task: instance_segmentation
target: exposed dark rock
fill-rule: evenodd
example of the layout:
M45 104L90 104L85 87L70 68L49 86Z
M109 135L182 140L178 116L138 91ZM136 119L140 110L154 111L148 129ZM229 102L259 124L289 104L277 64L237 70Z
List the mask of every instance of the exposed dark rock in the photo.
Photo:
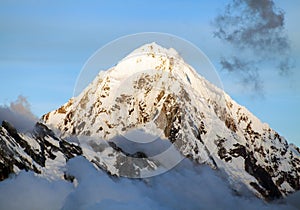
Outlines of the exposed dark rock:
M214 101L209 101L209 103L213 106L215 114L217 115L219 119L225 123L226 127L232 131L232 132L236 132L237 130L236 122L235 121L227 110L226 108L223 108L220 106Z
M141 152L137 152L133 154L132 153L132 157L137 158L147 158L147 155L145 153Z
M232 145L236 148L232 149L231 148L229 154L234 157L238 157L240 156L244 158L246 158L247 153L246 152L246 148L243 146L237 143L237 144Z
M227 159L228 161L228 157L227 153L228 153L226 149L223 144L225 144L223 143L227 140L223 138L221 139L219 139L215 141L215 143L218 148L218 155L220 158L221 159Z
M75 178L73 175L67 174L65 172L64 177L64 178L67 182L68 181L72 183L74 182Z
M49 159L55 160L57 152L61 152L65 157L66 161L78 155L82 155L82 151L80 147L72 143L66 141L55 136L54 132L44 125L44 124L37 122L31 134L28 134L31 141L35 141L35 146L31 145L32 143L27 138L23 138L18 132L9 122L3 121L2 123L2 127L0 127L0 181L6 178L11 174L15 172L14 170L14 166L21 170L31 170L37 173L41 173L38 167L45 167L46 160ZM59 147L53 144L46 139L51 139L58 142ZM23 150L27 156L26 158L22 152ZM28 161L31 159L33 161ZM39 146L37 149L37 145Z
M264 191L260 190L259 189L260 192L266 199L271 200L276 199L282 197L282 195L278 188L274 183L271 176L269 174L263 167L255 163L258 161L254 158L254 157L252 152L248 152L246 157L245 160L245 169L246 171L257 179L259 183L264 189Z
M108 143L115 151L119 155L116 155L116 159L115 166L118 170L119 176L134 177L138 178L140 175L140 169L146 168L148 170L152 170L153 166L149 163L148 156L144 153L139 151L134 153L129 153L125 151L114 142L110 141ZM92 161L97 167L101 169L106 169L104 168L106 167L101 164L99 164L99 159L96 161Z
M267 167L265 168L258 164L257 165L257 160L254 156L252 151L248 151L245 146L237 143L232 146L234 146L228 153L223 145L226 139L220 139L215 142L218 148L218 153L219 157L227 162L234 158L242 157L244 160L245 171L251 175L256 179L258 183L253 182L249 184L258 191L265 199L269 200L273 200L282 197L282 193L280 191L278 187L284 182L282 181L287 181L295 189L299 189L299 180L296 178L291 176L287 173L280 179L275 183L272 178L273 171L272 167Z
M144 153L139 151L134 153L129 153L125 151L114 142L110 141L108 141L109 146L110 146L117 152L119 152L123 154L128 157L139 158L147 158L148 156Z
M218 154L221 159L223 159L227 157L227 152L226 148L223 147L218 150Z
M289 183L290 186L295 189L300 189L300 182L299 177L295 177L290 173L282 171L281 174L281 176L277 181L276 183L279 187L285 180L288 184Z
M43 153L36 153L31 147L28 143L28 142L21 138L17 131L12 125L5 121L2 122L2 127L6 129L12 138L14 138L14 139L18 145L20 145L29 156L36 162L40 165L43 166L45 166L45 159L46 159Z
M62 152L67 158L68 159L70 159L76 156L82 155L82 151L81 147L74 144L72 144L66 141L63 140L59 142L60 148Z

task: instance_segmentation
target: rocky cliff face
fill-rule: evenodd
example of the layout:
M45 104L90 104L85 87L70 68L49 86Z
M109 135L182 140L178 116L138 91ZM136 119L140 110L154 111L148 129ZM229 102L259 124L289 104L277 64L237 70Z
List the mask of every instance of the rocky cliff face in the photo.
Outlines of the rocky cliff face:
M114 176L144 177L164 167L171 163L162 162L161 148L169 148L173 146L184 156L192 159L199 163L208 164L213 168L224 172L231 183L233 188L238 191L241 184L245 185L257 195L268 200L279 198L300 189L300 149L293 145L289 145L285 139L267 125L258 119L244 107L239 105L220 89L203 78L172 49L166 49L153 43L141 47L133 52L109 70L100 73L88 87L78 96L69 100L66 104L42 117L42 123L38 123L36 127L39 131L35 131L30 138L12 131L4 124L1 128L1 150L5 151L1 157L4 162L2 171L13 172L27 167L39 173L47 167L47 160L54 162L60 156L60 162L64 162L73 156L82 154L96 166L107 171ZM132 143L132 136L128 135L133 132L136 137L139 130L145 134L139 136L136 141L142 141L146 134L151 136L153 142L157 142L156 146L151 145L146 149ZM60 131L60 136L58 139L43 123ZM172 153L173 162L180 161L180 155ZM16 154L21 155L24 160L20 166ZM78 145L65 140L76 138ZM24 141L35 148L26 150L27 146ZM13 161L14 168L10 166L9 160ZM19 149L15 151L15 143ZM124 142L131 142L126 145Z
M0 130L0 180L7 178L12 173L16 173L21 170L31 170L38 174L45 175L49 178L54 178L63 177L63 171L62 169L67 161L75 156L83 154L81 148L77 145L66 141L55 136L55 134L48 127L41 123L36 124L32 132L25 134L19 133L12 125L5 121L3 121Z

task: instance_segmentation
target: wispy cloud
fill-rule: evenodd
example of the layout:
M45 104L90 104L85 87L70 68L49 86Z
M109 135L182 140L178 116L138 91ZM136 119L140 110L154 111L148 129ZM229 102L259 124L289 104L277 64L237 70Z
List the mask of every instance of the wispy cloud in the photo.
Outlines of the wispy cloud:
M220 59L220 63L223 69L226 70L231 73L235 73L240 78L242 83L247 86L251 86L253 90L261 92L263 88L263 84L259 75L259 71L257 67L255 67L255 63L252 61L246 61L235 56L230 57L232 58L227 58L227 59L223 57Z
M242 82L247 86L251 86L255 91L262 89L263 86L260 73L263 69L258 67L264 63L272 64L273 70L281 75L288 75L293 67L292 59L290 57L290 48L289 40L285 32L285 15L282 9L277 8L273 0L231 0L221 14L217 15L213 23L215 27L214 36L224 41L228 46L233 48L236 52L236 53L221 58L220 63L223 69L240 77Z

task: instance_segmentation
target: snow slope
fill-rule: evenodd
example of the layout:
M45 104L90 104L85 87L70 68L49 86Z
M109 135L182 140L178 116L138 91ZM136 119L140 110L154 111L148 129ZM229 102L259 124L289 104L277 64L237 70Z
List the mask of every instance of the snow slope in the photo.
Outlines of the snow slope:
M58 109L42 116L42 122L51 127L60 130L61 138L77 138L85 156L99 168L103 168L111 174L138 177L142 177L150 171L158 170L162 167L170 167L161 162L161 157L152 157L144 151L127 152L121 144L120 138L143 142L143 139L128 137L128 133L141 131L152 135L149 141L156 140L172 143L183 156L193 159L198 163L204 163L209 165L213 168L224 172L231 183L233 188L238 191L244 184L257 195L266 199L272 199L279 198L300 189L299 179L300 173L300 149L293 145L289 145L285 139L267 125L263 123L245 108L234 101L222 90L216 87L198 74L193 68L184 61L174 49L166 49L154 43L150 43L139 48L128 55L115 66L106 71L101 71L98 75L79 96L71 99ZM175 155L170 157L180 161L179 155Z

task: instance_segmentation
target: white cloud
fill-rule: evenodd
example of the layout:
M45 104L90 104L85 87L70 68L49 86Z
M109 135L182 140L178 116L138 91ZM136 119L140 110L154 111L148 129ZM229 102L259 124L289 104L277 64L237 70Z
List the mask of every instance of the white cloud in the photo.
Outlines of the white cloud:
M28 172L22 171L19 175L10 179L5 180L0 183L0 209L19 209L28 210L37 209L50 210L59 209L63 206L63 202L65 198L73 189L72 184L61 180L61 181L50 182L47 180L37 176L32 172Z
M36 116L31 112L29 103L25 97L21 95L19 95L17 100L13 102L10 103L10 106L0 106L0 123L5 120L12 124L18 131L25 132L31 129L32 129L36 122L38 120Z
M111 178L104 171L98 171L85 159L80 157L69 160L66 171L77 178L78 184L76 187L65 181L54 181L50 182L44 179L35 176L31 173L21 172L17 177L0 182L0 209L109 209L113 209L117 210L124 209L214 209L272 209L289 210L296 209L282 200L281 204L275 203L266 203L259 199L245 192L245 196L238 196L231 190L226 180L220 177L217 172L207 166L195 164L187 159L183 161L176 167L172 170L162 175L146 179ZM299 193L295 194L299 199Z

